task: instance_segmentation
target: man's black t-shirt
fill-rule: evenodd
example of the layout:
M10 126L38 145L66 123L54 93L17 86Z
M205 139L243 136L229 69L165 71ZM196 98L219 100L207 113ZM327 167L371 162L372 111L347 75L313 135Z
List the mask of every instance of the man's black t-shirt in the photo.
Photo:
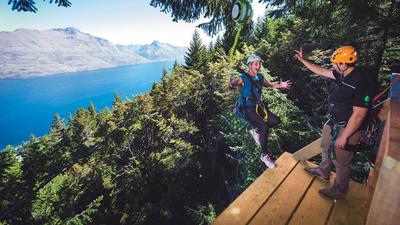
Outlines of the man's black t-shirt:
M351 73L343 77L341 74L334 70L333 74L335 78L335 86L332 92L329 96L329 107L328 112L338 121L348 121L353 111L353 106L367 108L370 106L371 98L371 94L369 88L368 82L366 78L366 74L363 74L359 69L355 68Z

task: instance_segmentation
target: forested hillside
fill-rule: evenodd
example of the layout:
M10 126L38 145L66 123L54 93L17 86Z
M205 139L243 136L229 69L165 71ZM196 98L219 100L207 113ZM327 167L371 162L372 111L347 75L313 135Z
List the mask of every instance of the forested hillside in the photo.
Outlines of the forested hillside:
M186 5L175 7L180 1L152 0L150 4L172 14L174 20L193 21L205 14L215 19L201 27L214 34L220 27L225 27L225 34L214 43L203 45L196 31L185 57L185 65L175 65L171 72L165 72L160 82L154 84L151 90L132 99L121 99L116 95L112 108L98 112L92 103L86 109L80 108L65 122L56 114L49 133L42 137L35 137L17 148L10 146L0 153L0 224L208 224L266 168L259 160L259 148L248 133L249 126L231 112L238 92L227 92L226 83L230 76L238 76L238 68L244 69L247 55L257 53L264 59L262 73L271 81L291 79L294 87L287 91L265 90L263 94L268 99L271 108L284 122L278 127L273 129L270 135L269 147L276 158L285 151L294 152L317 138L325 112L324 101L330 85L328 81L311 74L293 58L294 50L302 47L307 57L313 61L329 67L329 57L334 49L343 45L352 44L359 50L360 66L365 69L366 79L379 79L384 87L389 79L388 67L400 60L400 46L398 20L400 16L394 0L389 1L266 1L276 7L255 23L247 21L241 35L232 67L228 59L236 27L229 15L231 1L185 1ZM363 154L359 154L353 166L354 171L362 171L371 166Z

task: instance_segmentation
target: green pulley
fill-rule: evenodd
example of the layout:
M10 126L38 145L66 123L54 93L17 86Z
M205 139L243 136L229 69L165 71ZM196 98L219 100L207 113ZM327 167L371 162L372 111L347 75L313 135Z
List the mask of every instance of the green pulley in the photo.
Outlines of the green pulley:
M250 3L246 0L237 0L234 4L232 8L231 13L232 18L235 22L240 23L244 22L247 18L252 16L252 9Z
M252 11L251 4L246 0L237 0L234 4L231 11L231 16L234 21L239 25L234 41L233 45L230 50L229 53L230 65L233 66L234 64L233 57L240 34L243 27L243 23L247 18L252 17Z

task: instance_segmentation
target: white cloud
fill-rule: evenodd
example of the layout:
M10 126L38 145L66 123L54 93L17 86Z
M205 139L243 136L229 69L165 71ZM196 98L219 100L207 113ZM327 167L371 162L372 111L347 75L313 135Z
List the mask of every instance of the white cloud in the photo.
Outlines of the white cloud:
M258 1L257 0L252 3L253 15L253 21L256 21L258 17L260 17L264 15L266 8L266 4L264 3L258 3Z

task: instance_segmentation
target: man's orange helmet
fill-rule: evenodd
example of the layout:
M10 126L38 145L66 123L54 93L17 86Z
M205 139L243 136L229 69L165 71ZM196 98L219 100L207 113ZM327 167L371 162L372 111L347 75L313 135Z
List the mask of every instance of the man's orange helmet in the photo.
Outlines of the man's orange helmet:
M358 60L357 53L354 47L350 46L343 46L334 51L334 52L331 57L331 62L334 63L346 63L350 64L354 63Z

